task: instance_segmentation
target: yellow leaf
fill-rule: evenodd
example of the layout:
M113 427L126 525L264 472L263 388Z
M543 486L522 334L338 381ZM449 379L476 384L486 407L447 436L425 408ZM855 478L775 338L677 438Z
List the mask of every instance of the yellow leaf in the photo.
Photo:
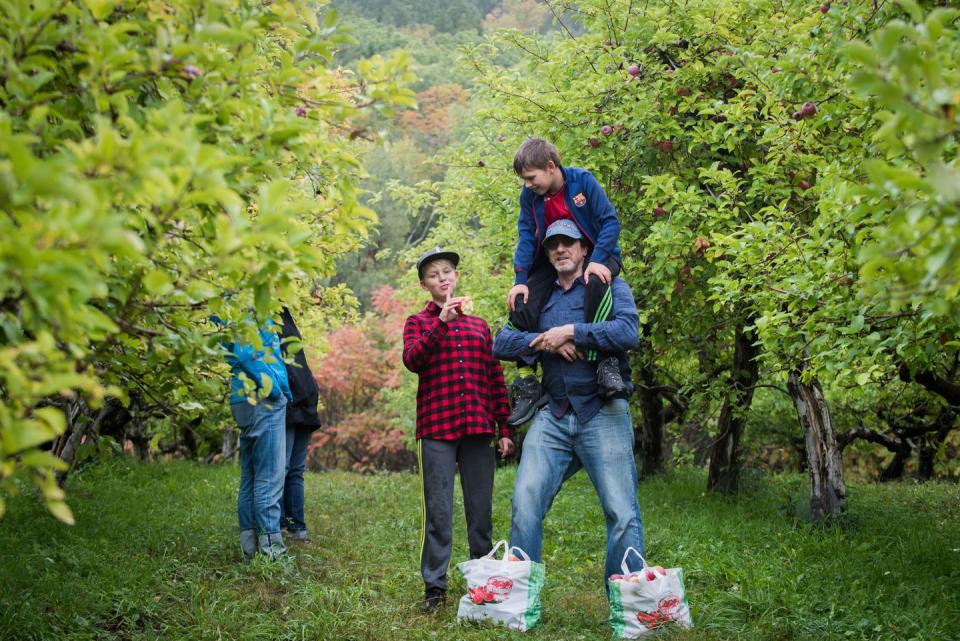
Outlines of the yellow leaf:
M65 502L61 501L49 501L45 504L51 514L60 521L69 525L74 525L75 521L72 512Z

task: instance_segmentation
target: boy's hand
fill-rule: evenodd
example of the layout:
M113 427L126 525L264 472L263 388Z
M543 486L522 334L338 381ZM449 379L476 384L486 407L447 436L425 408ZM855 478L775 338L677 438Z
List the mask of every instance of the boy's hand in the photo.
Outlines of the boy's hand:
M525 302L528 300L529 288L524 284L517 284L512 287L508 294L507 300L507 304L509 311L514 312L515 310L515 302L517 297L521 295Z
M498 450L502 459L504 459L513 453L514 449L514 445L513 441L509 438L504 437L499 439L498 444Z
M584 354L577 349L572 341L568 341L559 347L556 351L557 354L569 362L574 362L577 360L581 360L584 358Z
M589 279L591 275L596 275L602 283L606 284L610 283L612 276L611 270L602 263L594 262L590 262L583 274L585 284L589 284Z
M450 297L449 294L441 309L439 317L441 321L445 323L456 318L461 315L461 304L470 297Z

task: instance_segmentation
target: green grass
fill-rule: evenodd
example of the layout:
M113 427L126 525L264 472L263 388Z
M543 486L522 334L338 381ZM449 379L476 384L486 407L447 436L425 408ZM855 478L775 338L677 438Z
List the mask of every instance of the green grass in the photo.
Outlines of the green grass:
M420 528L418 479L413 475L310 474L307 481L308 519L315 546L296 549L292 563L239 563L234 506L238 475L236 468L177 464L141 466L119 461L90 468L73 478L67 491L78 522L73 528L55 522L28 496L12 500L0 525L0 639L42 639L504 639L505 631L455 623L456 599L464 584L458 572L451 570L451 602L433 619L417 613L422 592L417 563ZM848 514L843 526L822 530L796 519L794 506L803 504L804 477L750 477L747 490L735 500L706 494L704 475L693 470L641 483L639 494L651 564L684 567L695 629L659 635L659 639L960 639L960 488L955 485L851 485ZM601 513L588 478L581 473L565 486L545 524L546 582L542 627L527 636L542 639L608 639L606 603L601 579L604 533ZM498 471L494 513L495 538L507 536L513 469ZM461 516L456 523L454 561L465 558L464 527Z

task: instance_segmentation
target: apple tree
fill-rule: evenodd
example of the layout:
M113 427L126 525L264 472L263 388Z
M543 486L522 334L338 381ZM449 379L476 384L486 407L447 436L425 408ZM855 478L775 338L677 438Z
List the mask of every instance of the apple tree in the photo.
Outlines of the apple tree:
M4 73L0 79L0 395L0 480L5 493L18 491L14 473L29 472L54 516L69 522L72 518L53 472L65 470L83 438L105 425L135 421L155 424L158 432L142 435L148 446L177 425L199 425L225 402L220 337L206 318L212 314L233 322L251 313L266 320L285 302L297 306L319 277L332 272L334 258L357 244L375 220L358 202L356 182L362 176L353 121L363 111L410 103L412 94L398 84L407 74L402 59L375 59L358 64L358 74L346 74L329 65L334 49L342 41L332 12L318 18L317 3L287 2L86 0L82 2L4 0L0 23Z

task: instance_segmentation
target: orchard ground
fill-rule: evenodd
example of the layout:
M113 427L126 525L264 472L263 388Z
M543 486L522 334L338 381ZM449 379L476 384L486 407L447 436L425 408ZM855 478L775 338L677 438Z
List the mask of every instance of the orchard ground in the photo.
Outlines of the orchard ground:
M0 525L0 639L19 639L501 639L518 633L455 623L456 602L465 585L452 568L450 603L431 619L416 612L423 592L417 569L420 527L418 478L412 474L358 475L336 472L307 475L308 519L315 545L295 548L290 562L240 564L234 508L238 476L236 467L177 463L141 466L121 460L90 467L71 477L67 493L78 523L71 528L54 520L28 495L12 500ZM705 479L701 471L680 471L639 485L650 564L684 567L695 629L662 634L662 639L957 639L960 615L960 486L947 484L850 484L848 513L842 525L821 530L797 517L807 480L802 476L748 476L741 496L731 499L704 493ZM527 636L543 639L609 639L601 573L604 539L603 517L588 479L581 472L560 493L545 526L546 578L542 627ZM498 471L495 494L494 537L507 536L514 466ZM457 514L454 561L465 559L465 526Z

